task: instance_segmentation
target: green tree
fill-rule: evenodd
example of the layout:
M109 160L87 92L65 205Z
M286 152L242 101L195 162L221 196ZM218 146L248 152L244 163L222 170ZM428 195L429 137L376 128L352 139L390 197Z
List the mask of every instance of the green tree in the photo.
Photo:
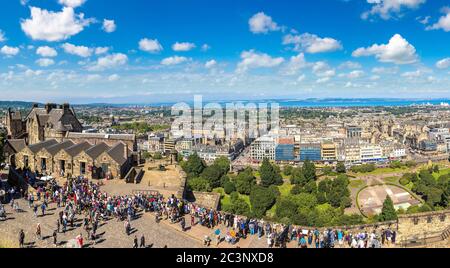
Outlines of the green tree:
M189 177L197 177L202 173L206 166L203 161L198 155L196 152L190 156L189 157L187 161L183 163L182 167Z
M203 171L200 176L205 179L208 180L211 186L211 187L215 188L220 187L221 183L221 179L223 175L222 170L215 165L211 165L211 166L205 168Z
M294 167L290 165L286 165L285 167L284 165L283 171L284 175L289 176L291 175L294 168L292 168Z
M272 185L280 185L284 182L278 168L271 164L267 158L265 158L260 168L261 182L261 186L266 187L268 187Z
M395 210L393 202L389 195L388 195L385 200L383 204L382 210L380 215L378 216L378 220L381 221L390 221L397 220L398 218L396 210Z
M336 168L336 172L339 173L346 173L346 167L344 163L342 162L338 162Z
M256 179L253 174L252 168L248 168L242 172L239 173L236 178L235 181L236 188L239 193L249 195L253 186L256 184Z
M309 160L306 160L303 165L302 169L302 173L303 173L307 182L314 180L314 181L317 179L316 170L315 164Z
M267 188L260 186L254 186L251 191L250 196L250 202L252 207L252 211L255 217L260 218L261 218L265 215L266 211L272 207L275 203L276 199L276 197L273 191L268 188Z
M222 175L223 175L227 174L230 170L230 167L231 163L229 159L225 157L219 157L214 161L213 166L219 169Z
M231 193L236 191L236 187L234 183L230 181L226 181L228 182L225 182L224 187L223 185L224 189L224 190L226 194L231 194Z
M192 178L188 179L188 186L189 190L193 191L206 192L211 192L212 190L211 186L208 181L208 180L205 179L200 177L195 177L197 178Z

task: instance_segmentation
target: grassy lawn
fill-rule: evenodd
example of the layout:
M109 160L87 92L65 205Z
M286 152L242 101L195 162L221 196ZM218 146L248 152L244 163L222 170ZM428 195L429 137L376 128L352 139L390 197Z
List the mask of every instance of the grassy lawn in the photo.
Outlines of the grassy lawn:
M392 183L394 184L398 184L399 182L399 178L397 177L390 177L382 179L386 182Z
M362 180L351 180L349 186L351 188L357 188L355 189L361 188L365 186L365 182Z
M213 191L213 192L221 194L221 207L229 206L231 203L231 199L230 195L226 194L223 188L215 188ZM241 198L251 207L249 196L245 195L239 194L240 198Z
M290 192L294 186L295 185L293 185L289 183L285 183L277 188L279 189L279 190L281 194L281 196L287 196L291 193Z
M403 172L408 170L407 166L402 168L395 168L397 169L389 168L378 168L372 172L366 173L364 174L373 175L378 175L392 173L399 172Z
M448 169L443 169L441 170L437 173L433 173L433 175L437 180L440 176L445 175L450 173L450 168L446 168Z

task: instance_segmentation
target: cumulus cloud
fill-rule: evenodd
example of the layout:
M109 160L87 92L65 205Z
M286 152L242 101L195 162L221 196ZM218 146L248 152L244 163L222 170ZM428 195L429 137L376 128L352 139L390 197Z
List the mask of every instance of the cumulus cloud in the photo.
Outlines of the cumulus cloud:
M286 66L282 72L282 74L287 75L297 75L299 71L300 70L308 66L308 64L305 59L304 53L300 53L300 54L291 57L289 62Z
M195 48L197 46L194 43L184 42L181 43L177 42L174 44L173 44L172 48L174 51L181 52L189 51Z
M436 67L440 69L445 69L450 67L450 58L446 58L441 60L436 63Z
M161 63L163 65L169 66L170 65L177 65L185 62L189 60L189 59L185 57L175 56L171 56L173 57L169 57L162 60Z
M95 54L98 55L104 54L108 52L109 51L109 47L97 47L95 50Z
M249 23L251 33L260 34L262 33L265 34L271 31L278 31L281 29L277 24L277 23L273 21L271 17L262 12L259 12L250 18Z
M358 70L354 70L356 71L352 71L346 74L340 74L339 77L345 77L349 79L356 79L362 77L365 73L364 71Z
M0 49L0 53L4 55L9 57L14 56L16 56L20 51L21 50L17 47L12 47L5 45Z
M146 38L142 39L141 39L139 43L139 49L146 52L155 53L162 51L163 49L162 45L161 45L157 39L151 40L153 39L149 39Z
M428 30L437 30L441 29L445 31L446 32L450 32L450 7L446 7L442 9L442 12L446 14L445 15L439 18L438 22L426 28Z
M104 19L103 23L103 27L102 28L105 32L110 33L114 32L115 31L117 27L114 20L110 20Z
M31 13L31 18L27 19L21 21L21 27L25 34L35 40L39 40L53 42L65 40L83 31L83 29L94 21L93 19L85 19L83 13L77 14L75 13L73 7L65 7L59 12L55 12L35 7L30 7Z
M48 46L41 46L36 50L36 54L41 56L44 57L56 57L58 54L56 50L55 49Z
M380 16L382 19L387 20L391 18L395 14L401 13L405 9L415 9L426 2L426 0L367 0L367 3L372 5L372 9L362 14L362 19L367 19L373 16Z
M269 56L268 54L255 52L254 50L249 50L251 51L243 51L241 54L241 60L238 64L237 71L239 73L245 72L249 69L256 68L269 68L278 66L284 62L284 58L280 57L276 58Z
M341 69L361 69L362 67L360 63L351 61L347 61L343 63L341 64L340 64L338 68Z
M101 71L107 69L109 69L124 65L128 62L128 58L127 55L121 53L117 53L115 54L107 55L107 56L99 58L95 63L95 64L89 67L88 70L93 71Z
M343 49L341 42L335 39L331 38L321 38L316 35L308 33L304 33L306 34L296 35L289 34L283 37L283 45L294 45L294 51L304 51L311 54L327 52L331 52Z
M374 56L381 62L400 64L409 64L417 62L418 58L415 47L411 44L399 34L395 34L390 40L388 44L383 44L381 45L375 44L370 47L366 48L359 48L352 53L353 57Z
M205 68L209 69L215 67L217 65L217 61L215 60L209 60L211 61L207 61L205 64Z
M58 0L58 3L67 7L75 8L80 6L84 4L87 0Z
M85 46L78 46L68 43L66 43L61 46L64 50L66 53L77 56L86 58L91 56L93 51L92 50L92 49Z
M41 58L36 61L36 65L37 64L42 67L47 67L55 64L54 60L47 58Z

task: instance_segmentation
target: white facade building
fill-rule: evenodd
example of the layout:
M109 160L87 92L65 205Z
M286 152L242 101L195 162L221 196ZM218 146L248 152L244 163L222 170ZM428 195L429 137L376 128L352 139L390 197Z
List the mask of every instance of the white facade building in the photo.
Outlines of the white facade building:
M275 156L276 140L274 137L268 136L263 136L254 141L251 145L251 158L254 160L261 161L265 159L266 158L270 160L275 160Z

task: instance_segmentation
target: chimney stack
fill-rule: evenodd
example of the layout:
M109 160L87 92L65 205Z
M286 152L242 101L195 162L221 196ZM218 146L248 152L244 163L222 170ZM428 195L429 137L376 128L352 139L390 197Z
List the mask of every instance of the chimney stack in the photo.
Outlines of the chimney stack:
M125 142L124 144L124 155L125 159L128 159L129 158L128 151L128 146Z

